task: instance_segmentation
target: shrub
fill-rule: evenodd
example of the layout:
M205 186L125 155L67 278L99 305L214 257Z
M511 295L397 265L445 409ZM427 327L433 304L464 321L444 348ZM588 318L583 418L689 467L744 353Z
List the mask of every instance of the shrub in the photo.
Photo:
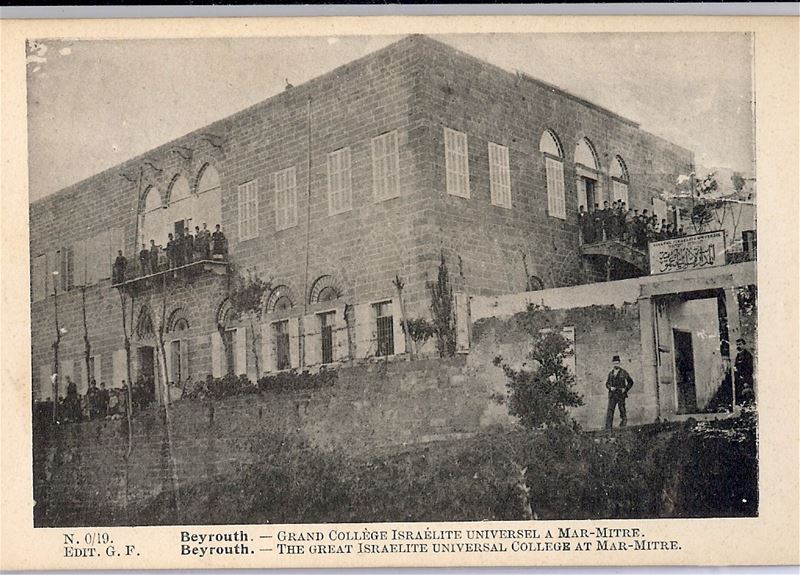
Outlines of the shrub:
M337 371L323 368L314 374L308 371L299 372L293 371L283 372L271 375L261 377L258 381L258 389L263 392L281 392L297 390L312 390L333 386L337 380Z
M222 399L239 395L258 392L258 388L254 386L247 376L243 374L238 376L229 374L219 378L215 378L209 375L206 379L196 382L191 388L187 390L184 396L190 399Z
M528 429L555 426L564 426L571 422L567 408L583 405L582 397L574 391L574 376L565 365L566 358L572 355L571 344L559 333L543 328L538 316L543 308L531 304L520 322L531 339L531 348L527 358L533 362L534 368L516 369L503 362L502 357L495 358L495 364L501 366L507 378L508 398L507 402L509 413L517 417L522 425Z

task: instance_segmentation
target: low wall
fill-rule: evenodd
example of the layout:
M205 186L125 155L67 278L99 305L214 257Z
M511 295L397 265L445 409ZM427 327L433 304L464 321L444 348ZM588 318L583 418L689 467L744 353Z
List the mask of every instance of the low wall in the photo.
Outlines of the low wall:
M630 373L635 383L627 400L628 424L633 425L654 422L657 412L656 399L652 391L644 385L638 305L626 303L618 307L613 305L595 305L570 309L536 311L544 326L558 331L565 327L574 327L574 353L576 391L583 396L584 405L573 410L572 417L586 429L598 429L604 426L607 403L606 376L611 367L611 360L614 355L621 355L622 366ZM517 368L529 362L530 337L524 328L524 312L508 317L485 318L474 322L472 329L472 345L468 362L482 367L482 378L491 386L496 396L506 395L506 378L501 368L492 365L493 358L500 355L506 363ZM500 408L490 408L487 413L492 410L501 418Z
M340 369L334 386L309 392L262 393L206 402L187 400L175 402L171 409L171 438L167 434L162 414L154 410L137 415L133 421L132 449L126 478L127 421L113 420L69 424L34 435L34 494L38 502L34 515L38 526L73 525L96 516L98 508L103 510L102 517L112 523L118 520L127 498L129 506L137 507L173 485L168 447L171 440L178 484L219 479L234 466L246 465L251 459L251 444L268 432L304 434L313 445L323 449L342 448L354 456L370 456L406 445L475 432L495 422L486 412L493 408L488 385L479 381L478 372L467 366L464 356L451 359L376 361Z

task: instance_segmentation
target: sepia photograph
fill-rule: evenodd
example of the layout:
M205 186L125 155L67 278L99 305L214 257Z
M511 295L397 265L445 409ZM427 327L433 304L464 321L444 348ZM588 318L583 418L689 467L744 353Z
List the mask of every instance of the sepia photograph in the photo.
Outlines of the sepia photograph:
M110 39L28 38L26 45L29 205L31 399L33 520L36 527L712 518L759 516L757 197L753 34L736 32L622 33L486 33L287 37Z

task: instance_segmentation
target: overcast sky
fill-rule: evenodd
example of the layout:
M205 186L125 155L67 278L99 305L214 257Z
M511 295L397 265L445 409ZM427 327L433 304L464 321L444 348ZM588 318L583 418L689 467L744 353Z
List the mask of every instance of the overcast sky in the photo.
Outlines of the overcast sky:
M237 39L78 41L44 40L29 43L28 54L29 151L30 197L33 201L283 91L287 78L294 86L400 39L394 36L288 38L284 39ZM694 151L698 166L731 168L753 175L752 65L751 36L742 33L648 34L505 34L433 36L441 41L511 71L518 70L587 99L640 123L642 128Z

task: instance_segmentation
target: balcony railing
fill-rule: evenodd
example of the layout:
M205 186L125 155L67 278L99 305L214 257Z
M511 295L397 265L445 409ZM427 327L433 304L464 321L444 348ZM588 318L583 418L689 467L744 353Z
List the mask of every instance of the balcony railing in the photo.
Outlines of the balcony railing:
M227 259L215 259L198 260L180 266L163 268L151 273L143 273L139 270L126 269L123 277L118 277L116 270L112 276L112 288L124 288L129 289L144 288L152 284L156 281L170 281L176 279L192 279L208 273L219 275L227 275L229 263Z

